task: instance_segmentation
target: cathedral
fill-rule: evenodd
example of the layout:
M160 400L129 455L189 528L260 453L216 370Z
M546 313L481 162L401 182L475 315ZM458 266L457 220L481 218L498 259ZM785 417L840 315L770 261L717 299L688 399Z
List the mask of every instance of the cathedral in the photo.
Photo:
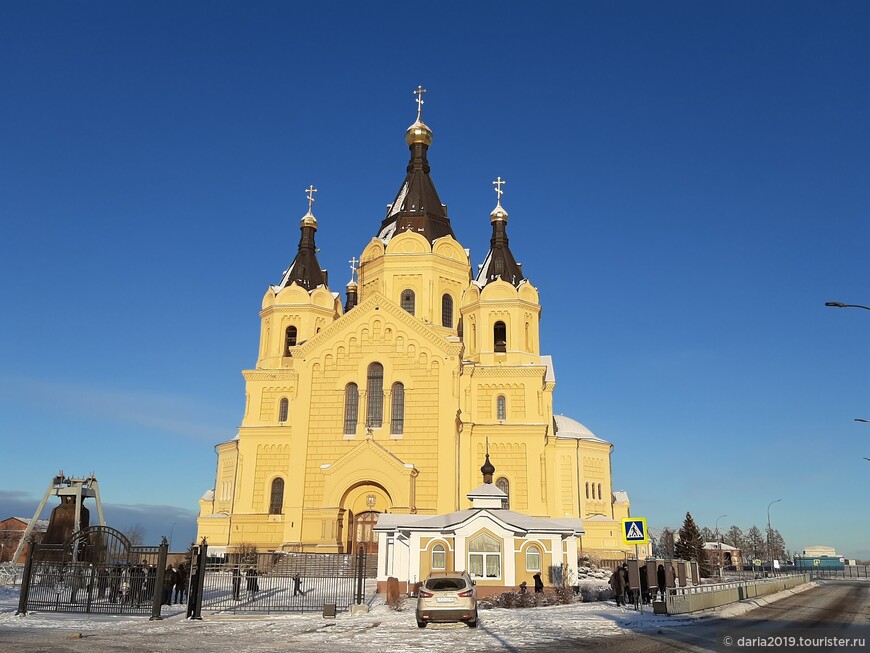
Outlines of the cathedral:
M571 418L552 413L556 377L552 357L540 354L540 298L532 279L543 271L523 270L508 243L508 213L502 205L502 179L494 181L497 203L489 217L492 231L488 253L476 267L456 235L431 177L428 156L434 133L421 119L422 89L417 90L417 119L404 134L410 153L404 181L369 243L363 249L342 301L318 263L315 241L318 224L313 212L314 188L309 188L308 212L302 217L297 254L277 285L270 285L263 296L258 355L255 368L243 371L246 387L243 421L235 437L218 445L215 485L199 500L198 539L205 537L214 553L249 546L261 551L348 552L364 542L372 553L379 546L375 527L383 514L435 516L470 508L468 494L480 485L482 463L493 467L492 482L505 509L537 518L583 520L576 542L578 553L608 558L625 556L619 521L630 514L627 494L612 489L610 456L614 447Z

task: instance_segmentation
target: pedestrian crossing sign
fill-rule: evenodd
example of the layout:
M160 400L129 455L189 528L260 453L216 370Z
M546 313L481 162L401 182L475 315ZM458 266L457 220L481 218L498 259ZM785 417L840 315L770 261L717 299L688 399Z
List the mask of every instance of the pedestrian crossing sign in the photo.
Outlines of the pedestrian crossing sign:
M648 544L649 541L646 522L645 518L638 517L622 519L622 530L624 543L628 545L635 544Z

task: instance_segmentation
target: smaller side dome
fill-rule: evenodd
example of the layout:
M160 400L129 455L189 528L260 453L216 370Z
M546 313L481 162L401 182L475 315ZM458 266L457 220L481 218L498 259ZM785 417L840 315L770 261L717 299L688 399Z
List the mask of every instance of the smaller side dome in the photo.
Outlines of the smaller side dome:
M554 415L555 436L559 439L570 439L591 441L604 443L606 441L598 437L593 433L589 429L579 422L563 415Z
M433 139L433 134L430 128L424 123L418 118L407 130L405 136L406 143L410 146L420 143L430 147Z

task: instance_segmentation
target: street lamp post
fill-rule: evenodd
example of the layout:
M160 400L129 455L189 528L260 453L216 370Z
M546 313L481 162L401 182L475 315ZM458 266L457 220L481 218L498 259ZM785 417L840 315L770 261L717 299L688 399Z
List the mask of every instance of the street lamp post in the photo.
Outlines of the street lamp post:
M721 544L722 544L721 539L720 533L718 527L718 521L722 518L727 517L727 514L723 514L716 518L715 524L715 528L717 540L718 554L717 559L718 575L721 581L723 577L722 555Z
M870 307L861 305L847 304L839 302L832 302L830 301L825 303L825 307L850 308L857 308L861 309L870 310Z
M771 544L771 530L770 509L772 505L778 502L782 501L782 499L778 499L771 502L770 503L767 508L767 539L768 557L770 562L771 568L771 574L773 571L773 562Z

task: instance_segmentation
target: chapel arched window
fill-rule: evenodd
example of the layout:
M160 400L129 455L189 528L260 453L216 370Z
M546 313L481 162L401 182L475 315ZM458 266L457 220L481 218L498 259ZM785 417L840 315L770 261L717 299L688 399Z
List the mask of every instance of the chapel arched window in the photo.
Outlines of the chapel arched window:
M469 542L468 569L471 576L490 579L501 578L501 543L493 537L486 534L482 534Z
M442 570L446 569L446 551L444 546L440 544L436 544L433 548L432 553L432 570Z
M278 421L282 423L287 421L288 417L289 405L289 401L286 397L282 397L279 403Z
M533 545L527 548L525 557L526 565L526 571L530 571L541 572L541 550L537 546Z

